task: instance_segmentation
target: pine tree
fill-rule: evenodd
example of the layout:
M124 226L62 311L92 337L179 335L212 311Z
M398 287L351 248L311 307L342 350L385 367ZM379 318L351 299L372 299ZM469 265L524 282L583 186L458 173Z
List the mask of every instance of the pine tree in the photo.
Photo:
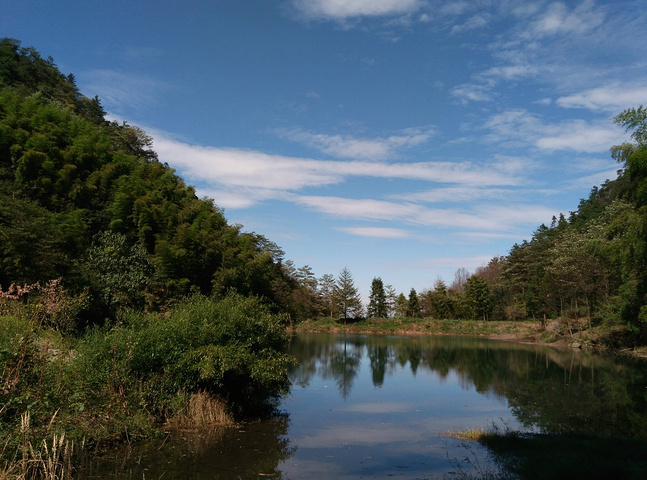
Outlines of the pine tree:
M371 292L369 298L369 303L367 312L367 316L371 318L386 318L388 313L387 310L387 300L383 281L378 277L373 279L371 286Z
M345 267L340 273L334 287L334 303L343 319L354 318L362 316L363 308L360 296L354 284L351 272Z
M419 299L416 291L413 287L410 292L407 304L406 315L407 317L416 318L420 318L420 308Z

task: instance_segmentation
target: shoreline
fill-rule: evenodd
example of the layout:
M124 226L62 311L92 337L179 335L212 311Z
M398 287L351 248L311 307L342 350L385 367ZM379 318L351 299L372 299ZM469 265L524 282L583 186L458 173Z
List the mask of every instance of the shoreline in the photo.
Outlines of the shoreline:
M583 350L637 358L647 358L647 346L637 345L629 345L628 332L620 326L614 327L596 327L588 328L586 319L569 320L565 321L561 319L552 320L543 325L538 321L488 321L417 319L406 318L366 319L345 323L329 318L310 320L287 329L289 333L371 334L378 335L405 335L409 336L426 335L445 336L449 335L479 337L502 341L533 345L541 345L561 349ZM622 343L623 339L627 344Z

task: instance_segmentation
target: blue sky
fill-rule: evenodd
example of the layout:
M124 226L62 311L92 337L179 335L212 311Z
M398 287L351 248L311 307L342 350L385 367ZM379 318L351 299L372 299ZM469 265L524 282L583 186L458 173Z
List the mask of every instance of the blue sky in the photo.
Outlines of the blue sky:
M625 108L647 104L647 10L642 1L588 1L285 0L143 1L1 0L0 36L12 37L52 58L64 73L73 73L82 92L91 97L98 95L111 117L142 127L155 139L155 150L177 173L224 209L227 219L276 242L297 266L310 265L317 277L347 267L365 298L373 277L379 276L399 292L423 291L441 277L450 284L458 267L472 271L495 256L506 255L513 244L528 239L541 223L550 224L552 215L569 214L594 186L616 176L618 165L610 158L609 147L628 138L611 120Z

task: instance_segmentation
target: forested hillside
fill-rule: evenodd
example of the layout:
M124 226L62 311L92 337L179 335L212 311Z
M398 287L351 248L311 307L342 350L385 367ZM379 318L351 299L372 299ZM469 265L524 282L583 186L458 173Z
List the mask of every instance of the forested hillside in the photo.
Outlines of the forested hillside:
M96 323L115 316L122 307L152 310L160 309L179 298L195 292L219 296L231 291L260 297L275 311L309 316L313 299L310 291L299 284L290 263L286 267L281 249L260 234L242 232L241 226L228 224L221 210L211 200L197 198L194 189L186 184L167 165L160 163L151 147L152 140L138 127L108 121L98 98L90 99L80 94L72 75L64 76L50 59L43 59L34 49L21 47L18 41L4 38L0 44L0 284L5 291L13 284L20 286L59 280L66 291L85 301L77 302L76 323Z
M107 121L99 100L83 97L71 77L60 73L53 62L10 38L0 41L0 444L0 478L69 478L70 472L50 475L47 466L71 468L72 444L93 446L156 435L161 424L173 427L199 427L266 412L273 400L289 391L288 370L294 361L286 352L286 324L310 313L314 294L299 283L296 270L277 246L263 236L242 231L239 225L230 225L212 200L202 199L151 151L151 139L138 127Z
M440 280L432 290L421 294L422 315L444 318L476 318L500 320L522 320L533 318L543 322L559 318L568 323L569 319L585 320L587 328L598 325L626 327L636 343L644 344L647 331L647 109L640 107L626 110L613 120L631 133L632 142L612 147L611 154L619 163L618 177L592 189L588 198L581 200L577 209L566 216L554 217L549 227L542 223L530 240L514 245L507 256L494 258L486 265L448 287Z

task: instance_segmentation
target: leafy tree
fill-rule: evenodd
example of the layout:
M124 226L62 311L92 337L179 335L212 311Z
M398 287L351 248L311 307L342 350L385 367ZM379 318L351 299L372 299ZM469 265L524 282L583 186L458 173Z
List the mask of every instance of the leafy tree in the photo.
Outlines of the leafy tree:
M335 305L341 316L345 319L358 317L362 316L363 310L361 299L359 294L354 284L351 272L345 266L341 271L337 279L334 287L333 296Z
M395 316L406 317L408 309L408 301L406 296L402 292L396 297L395 308Z
M427 305L425 315L432 316L441 319L449 319L454 318L454 311L452 299L449 294L446 284L442 279L438 279L434 284L433 290L426 292L423 296Z
M373 318L386 318L388 314L387 307L387 301L386 294L383 282L379 276L373 279L371 286L371 291L369 297L369 303L367 311L367 316Z
M88 252L85 267L92 286L110 313L118 307L142 307L145 289L149 281L152 267L148 261L145 249L139 244L130 244L124 235L110 232L102 232L96 236Z

